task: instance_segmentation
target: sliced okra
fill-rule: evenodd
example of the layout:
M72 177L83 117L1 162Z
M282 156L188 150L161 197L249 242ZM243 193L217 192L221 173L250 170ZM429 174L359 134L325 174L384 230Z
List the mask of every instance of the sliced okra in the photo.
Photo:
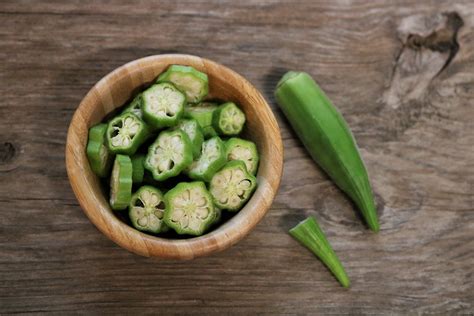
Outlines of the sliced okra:
M208 93L209 88L208 85L208 78L207 74L198 71L194 68L190 66L176 65L171 65L164 73L159 76L157 82L169 82L173 83L176 87L186 94L187 102L192 103L197 103L201 101Z
M217 136L203 142L201 156L197 160L193 161L191 165L186 170L189 177L195 180L199 180L209 182L212 178L215 173L226 164L227 160L225 154L225 145L223 141Z
M245 114L239 109L235 103L231 102L227 102L219 106L217 110L213 114L213 120L212 125L217 132L222 135L232 136L240 133L246 121Z
M106 138L107 124L101 123L89 129L89 133L88 142L86 150L87 155L91 168L94 173L100 177L105 177L109 174L110 168L112 164L113 158L113 154L110 153L106 145Z
M165 208L164 198L161 191L151 186L143 186L134 193L131 199L129 207L129 217L134 227L141 231L156 233L162 232L165 225L163 220Z
M142 94L140 93L132 100L128 106L126 106L122 113L131 112L133 113L141 119L143 119L143 114L141 109L142 99Z
M217 134L212 126L213 112L218 108L217 104L210 102L201 102L200 104L193 106L189 106L185 108L185 117L192 118L196 120L199 124L203 130L204 137L209 138L217 135Z
M235 160L229 162L219 171L214 175L210 183L210 192L213 197L215 205L219 208L231 211L238 211L248 200L256 187L256 180L254 176L248 172L243 162L239 160Z
M256 144L250 141L237 138L230 138L226 143L226 157L228 161L235 160L240 160L244 162L248 171L255 176L258 166L259 158L257 149Z
M164 83L155 84L142 93L142 110L145 121L152 126L156 128L161 128L175 125L181 116L184 110L185 100L185 95L180 91L171 83L164 82Z
M212 224L216 217L212 198L203 182L198 181L196 182L181 182L165 194L165 200L166 210L164 216L164 220L167 226L172 227L178 234L201 235Z
M141 183L143 182L144 174L144 165L145 155L141 154L135 154L135 155L131 157L132 167L132 172L133 170L132 177L133 183Z
M204 140L204 138L201 127L195 119L181 119L178 124L177 127L185 133L189 138L192 144L193 150L193 156L196 160L200 156L202 144Z
M149 170L152 174L154 179L158 181L162 181L177 175L191 164L193 158L191 142L186 134L179 129L175 130L161 132L153 144L149 148L144 164L145 168Z
M108 123L107 134L107 144L110 151L118 154L133 155L141 144L145 141L149 135L149 129L143 120L131 112L126 112L114 118Z
M131 159L127 156L118 154L115 159L110 180L110 204L113 210L122 210L127 208L129 204L131 199L132 183L132 166Z

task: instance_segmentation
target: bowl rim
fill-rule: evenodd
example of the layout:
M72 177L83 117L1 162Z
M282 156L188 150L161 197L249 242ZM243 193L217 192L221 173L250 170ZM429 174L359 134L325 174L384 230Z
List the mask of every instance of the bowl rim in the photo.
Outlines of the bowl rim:
M65 154L67 172L70 184L83 211L94 225L111 240L126 249L142 256L179 259L190 259L206 255L226 249L239 241L251 231L269 210L280 184L283 168L283 146L279 127L275 117L269 105L259 91L241 75L227 67L208 59L186 54L161 54L148 56L131 61L113 70L103 77L89 90L76 109L68 129ZM272 134L271 145L273 154L270 161L261 160L257 176L258 186L251 199L247 202L246 206L224 224L204 235L185 239L168 239L143 233L126 224L114 215L106 201L107 208L103 206L105 198L100 189L97 178L91 183L86 175L90 170L84 148L77 148L81 144L87 143L88 120L92 114L88 110L89 104L100 102L102 98L98 98L109 85L112 80L116 82L140 68L144 70L146 65L155 63L199 65L203 69L218 69L227 75L236 79L258 102L258 106L262 106L269 124L263 128L266 134ZM263 164L267 164L265 176L261 170ZM137 86L146 82L141 75ZM264 142L270 142L267 138Z

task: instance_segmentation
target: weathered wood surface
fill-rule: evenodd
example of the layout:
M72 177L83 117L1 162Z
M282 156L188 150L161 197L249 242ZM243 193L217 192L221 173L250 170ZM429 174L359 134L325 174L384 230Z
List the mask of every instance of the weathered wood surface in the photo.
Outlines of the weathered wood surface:
M1 1L0 6L0 239L0 313L35 312L57 312L180 314L187 313L384 314L428 313L451 314L474 314L474 212L473 205L474 159L473 100L474 70L474 2L469 1L328 1L297 2L264 1L243 3L239 1L193 2L122 2ZM64 148L68 124L79 101L98 79L121 64L143 56L168 52L190 53L213 59L240 72L259 88L276 111L285 145L285 171L280 191L269 214L246 239L223 253L189 262L155 261L127 253L99 233L83 214L70 188L64 165ZM368 231L346 198L310 160L275 104L272 94L276 82L286 69L300 69L312 73L348 120L356 136L371 177L379 208L381 231L377 236ZM309 214L316 216L351 277L352 289L343 290L320 262L288 236L287 229Z

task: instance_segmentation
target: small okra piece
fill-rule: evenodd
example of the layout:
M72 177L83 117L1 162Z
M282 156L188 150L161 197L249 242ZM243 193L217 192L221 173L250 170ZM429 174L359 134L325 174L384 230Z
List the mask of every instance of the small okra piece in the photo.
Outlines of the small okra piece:
M165 194L165 202L166 208L164 218L166 225L172 228L179 234L186 234L198 236L203 234L216 218L214 204L213 206L212 198L203 182L197 181L195 182L181 182Z
M208 78L207 74L201 72L190 66L176 65L171 65L167 70L158 77L157 81L158 83L165 82L171 82L180 90L186 95L186 99L188 103L197 103L201 101L208 93L209 87L208 82Z
M185 117L192 118L196 120L199 124L203 130L204 137L209 138L217 135L217 134L212 126L213 113L218 107L216 103L210 102L202 102L197 105L193 106L189 106L185 108Z
M134 227L141 231L155 233L163 232L165 225L163 220L165 208L164 198L161 191L151 186L146 185L139 188L132 196L129 206L129 217Z
M196 161L195 159L186 171L188 175L191 179L204 181L209 182L217 171L221 169L227 162L225 154L225 145L223 141L217 136L203 142L201 155Z
M145 155L141 154L135 154L135 155L131 157L132 167L132 179L133 183L143 183L144 173L145 172L144 167Z
M324 232L322 231L314 217L309 217L304 220L291 229L290 228L289 234L304 246L307 248L325 264L334 275L343 287L348 288L350 285L350 281L343 266L325 236Z
M193 156L196 160L200 156L202 144L204 140L204 138L201 127L195 119L181 119L178 123L177 128L183 131L189 138L192 144L193 150Z
M155 84L142 93L142 108L143 116L146 122L155 128L160 128L174 126L183 114L185 103L185 95L172 84L167 82Z
M164 131L160 133L154 143L149 147L144 164L145 168L151 172L155 180L162 181L177 175L192 163L193 156L191 143L187 135L179 129L175 130L169 131Z
M123 210L127 208L129 204L131 199L132 187L132 166L131 159L127 156L119 154L115 159L110 180L110 197L109 201L111 206L113 210Z
M100 177L106 177L109 173L110 169L112 165L113 157L106 145L106 138L107 124L103 123L96 125L89 129L88 140L86 151L90 166L93 172Z
M257 171L259 159L257 148L255 144L251 141L245 140L238 138L230 138L226 143L226 157L228 161L236 160L240 160L244 162L248 171L252 174L255 175Z
M236 135L240 133L244 125L246 120L245 115L234 102L228 102L221 105L214 111L212 125L217 132L221 135L231 136Z
M133 155L142 143L146 140L149 135L149 130L145 122L131 112L125 112L114 118L108 123L107 134L107 144L110 151L118 154Z
M214 203L218 208L233 211L237 211L241 209L244 204L248 201L256 187L256 178L246 170L245 163L237 159L229 162L219 171L214 175L210 183L210 192L213 197Z
M128 106L126 106L122 113L131 112L137 116L141 119L143 119L143 114L141 109L142 99L142 94L140 93L132 100Z

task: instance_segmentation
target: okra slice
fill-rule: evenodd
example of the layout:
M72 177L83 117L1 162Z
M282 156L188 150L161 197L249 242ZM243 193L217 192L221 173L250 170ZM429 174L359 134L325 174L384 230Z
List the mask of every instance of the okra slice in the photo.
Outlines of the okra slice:
M185 108L185 117L192 118L196 120L199 124L203 130L204 137L209 138L217 135L217 134L212 126L213 112L218 108L217 104L210 102L202 102L195 106L189 106Z
M143 119L143 114L141 109L142 99L142 95L141 93L137 95L128 106L126 106L122 113L131 112L137 116L141 119Z
M202 143L202 149L201 156L197 160L193 161L187 170L187 173L189 177L195 180L201 180L207 182L209 182L217 171L221 169L227 162L225 154L225 145L223 141L217 136L216 136Z
M212 198L203 182L198 181L196 182L181 182L165 194L165 202L166 208L164 218L166 225L174 229L178 234L201 235L213 222L216 216Z
M227 102L219 106L213 114L213 118L212 125L217 132L222 135L232 136L240 133L246 121L245 114L239 109L235 103L231 102Z
M193 156L196 160L200 156L202 144L204 140L204 138L201 127L195 119L181 119L178 124L177 127L185 133L189 138L191 142L193 149Z
M132 167L132 179L133 183L142 183L143 181L145 169L144 171L144 165L145 155L141 154L135 154L135 155L131 157Z
M161 191L151 186L144 185L134 193L129 204L129 217L134 227L141 231L155 233L162 232L165 225L163 220L165 208L164 198Z
M112 167L113 155L109 151L106 145L106 138L107 124L101 123L89 129L89 133L88 142L87 146L86 151L90 166L93 172L100 177L106 177L109 173L111 165Z
M219 171L214 175L210 183L210 192L213 197L215 205L219 208L231 211L238 211L248 201L256 187L256 178L248 172L243 162L239 160L235 160L229 162Z
M149 134L149 130L145 122L131 112L126 112L114 118L108 123L107 134L107 141L108 147L111 152L119 154L132 155L136 152L138 148L147 138Z
M169 82L173 83L176 87L186 94L187 102L192 103L197 103L201 101L208 93L209 88L208 85L208 78L207 74L200 72L194 68L190 66L176 65L171 65L164 73L159 76L157 82Z
M131 199L132 187L132 166L131 159L127 156L118 154L115 159L110 180L110 198L109 202L113 210L122 210L126 209L129 204Z
M153 127L158 128L169 127L175 125L183 113L185 102L185 95L180 91L171 83L160 83L152 86L143 92L142 97L142 110L145 121Z
M153 144L149 148L148 153L145 159L144 165L152 174L154 179L158 181L162 181L177 175L191 164L193 158L191 142L186 134L180 130L174 130L170 131L165 131L161 132Z
M252 174L255 175L257 171L259 159L257 148L255 144L251 141L245 140L238 138L230 138L226 143L226 157L228 161L235 160L240 160L244 162L248 171Z

